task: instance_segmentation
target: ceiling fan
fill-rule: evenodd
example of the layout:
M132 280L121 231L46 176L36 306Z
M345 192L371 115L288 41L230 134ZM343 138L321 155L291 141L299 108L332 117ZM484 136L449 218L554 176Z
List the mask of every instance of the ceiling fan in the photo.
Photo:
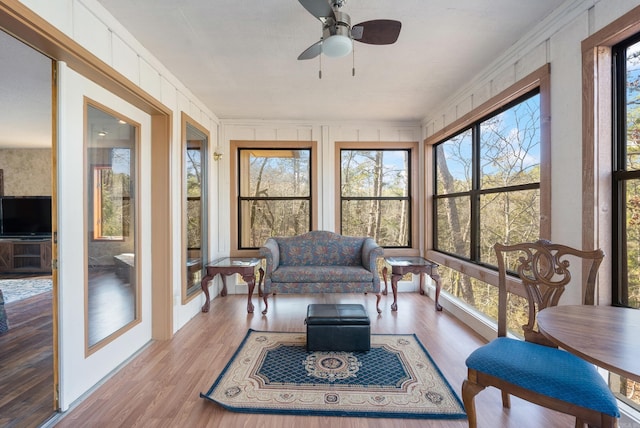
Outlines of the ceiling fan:
M401 22L393 20L382 19L366 21L352 26L349 15L339 11L347 0L298 0L304 8L323 23L323 33L321 39L309 47L298 56L298 60L304 60L314 58L321 54L333 57L347 56L353 49L353 40L363 43L378 45L385 45L395 43L399 35L401 27Z

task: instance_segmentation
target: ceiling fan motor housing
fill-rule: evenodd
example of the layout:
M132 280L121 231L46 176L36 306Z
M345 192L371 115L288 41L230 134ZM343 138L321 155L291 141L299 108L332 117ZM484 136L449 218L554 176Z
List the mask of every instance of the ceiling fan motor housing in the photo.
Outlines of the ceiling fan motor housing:
M323 35L322 50L325 55L335 57L339 57L344 56L350 53L352 49L351 31L350 24L350 18L348 14L336 11L335 14L335 21L331 19L326 22L323 28Z

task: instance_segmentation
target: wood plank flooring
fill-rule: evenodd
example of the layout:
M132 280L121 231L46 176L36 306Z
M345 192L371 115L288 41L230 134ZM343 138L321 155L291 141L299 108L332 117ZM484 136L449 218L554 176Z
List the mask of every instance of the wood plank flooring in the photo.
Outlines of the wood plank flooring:
M244 414L231 412L200 398L198 393L207 391L240 344L248 329L278 331L305 331L303 320L309 303L364 303L371 319L372 333L416 333L454 389L460 394L460 387L466 375L465 358L484 341L446 312L435 312L433 300L416 293L400 293L398 300L399 311L390 311L392 296L383 296L381 306L383 313L378 315L375 310L375 297L358 295L278 295L270 299L269 314L261 316L262 302L258 303L254 314L246 314L246 296L231 295L214 299L209 313L200 313L177 332L172 340L152 343L127 365L82 402L60 417L55 427L251 427L360 428L429 427L462 428L467 426L467 421L355 418ZM476 397L479 427L556 428L573 426L574 421L571 417L512 398L511 409L502 409L499 390L487 389Z
M54 414L53 388L53 363L52 344L53 340L52 323L52 292L47 292L20 301L4 304L10 328L8 332L0 336L0 427L37 427Z

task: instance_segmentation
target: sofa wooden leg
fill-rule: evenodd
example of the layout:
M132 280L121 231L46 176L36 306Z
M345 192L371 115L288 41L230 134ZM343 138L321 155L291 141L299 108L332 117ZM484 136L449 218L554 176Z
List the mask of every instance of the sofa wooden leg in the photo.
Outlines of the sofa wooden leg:
M268 309L268 299L269 293L264 293L263 291L263 300L265 307L261 314L265 315L267 313Z

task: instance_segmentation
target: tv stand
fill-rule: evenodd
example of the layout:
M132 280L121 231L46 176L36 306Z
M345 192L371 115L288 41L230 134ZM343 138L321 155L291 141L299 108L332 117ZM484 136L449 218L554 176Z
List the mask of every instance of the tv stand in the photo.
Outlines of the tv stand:
M0 273L30 273L51 272L51 239L43 237L31 237L21 238L0 238Z

